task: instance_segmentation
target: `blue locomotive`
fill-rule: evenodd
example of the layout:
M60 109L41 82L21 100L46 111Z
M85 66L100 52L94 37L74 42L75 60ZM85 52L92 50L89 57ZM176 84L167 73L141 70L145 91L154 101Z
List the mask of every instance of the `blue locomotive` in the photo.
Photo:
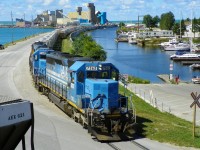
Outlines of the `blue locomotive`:
M119 75L119 70L114 65L110 63L94 61L92 59L51 50L45 47L43 49L40 45L38 49L34 49L30 59L31 70L35 84L39 91L44 93L54 103L70 116L87 128L89 132L93 135L100 141L113 141L126 140L133 137L133 127L136 121L135 117L134 109L130 107L132 103L128 103L128 98L118 93L119 87L118 79Z

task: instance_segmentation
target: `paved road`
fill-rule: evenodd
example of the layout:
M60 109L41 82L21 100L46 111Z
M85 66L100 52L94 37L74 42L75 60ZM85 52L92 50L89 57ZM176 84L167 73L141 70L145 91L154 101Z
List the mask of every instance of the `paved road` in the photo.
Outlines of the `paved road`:
M17 43L16 45L9 47L2 51L0 51L0 95L2 95L17 98L21 98L29 100L34 103L35 127L35 149L38 150L75 150L79 149L84 150L108 150L113 149L106 144L97 142L79 125L70 118L66 115L57 107L53 104L48 101L47 97L42 95L36 91L33 85L28 65L28 56L29 58L31 44L35 41L41 38L41 36L38 36L23 42ZM187 149L189 148L177 147L172 145L160 143L146 139L136 139L137 142L140 143L146 147L153 150L160 149L161 146L163 150L174 149L174 150L181 149ZM122 142L115 144L119 147L126 150L133 149L133 145L129 143ZM30 149L30 132L28 132L26 136L26 141L27 149ZM17 150L23 149L18 145Z
M146 85L138 84L130 84L129 83L128 88L139 96L147 102L151 104L153 106L158 108L162 111L165 111L175 115L186 120L191 121L193 120L193 108L190 108L190 106L193 102L194 101L191 95L192 92L196 93L196 91L198 96L200 93L200 84L191 84L181 83L177 85L173 84L150 84ZM200 125L200 108L197 107L197 124Z

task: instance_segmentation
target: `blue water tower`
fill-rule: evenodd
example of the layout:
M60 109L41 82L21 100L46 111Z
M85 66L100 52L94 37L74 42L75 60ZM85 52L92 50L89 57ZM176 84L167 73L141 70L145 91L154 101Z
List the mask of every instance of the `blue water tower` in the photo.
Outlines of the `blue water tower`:
M102 24L102 25L106 23L107 21L106 16L106 12L103 12L99 14L98 17L99 19L100 17L100 24Z

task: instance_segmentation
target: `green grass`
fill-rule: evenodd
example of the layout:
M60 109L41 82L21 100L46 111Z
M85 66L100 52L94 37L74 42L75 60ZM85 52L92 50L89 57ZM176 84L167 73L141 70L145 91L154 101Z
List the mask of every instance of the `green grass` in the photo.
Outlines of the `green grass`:
M199 44L200 42L200 38L193 38L193 43Z
M142 79L137 77L131 76L129 74L128 79L128 83L132 83L143 84L148 84L151 82L148 80Z
M197 137L193 138L192 133L192 123L177 117L168 113L163 113L146 103L138 97L131 92L127 90L126 95L127 96L133 95L133 102L136 108L137 120L138 125L137 128L137 134L142 137L144 137L161 142L170 143L175 145L182 146L200 148L200 127L196 127L196 136ZM124 87L120 86L120 93L124 93Z
M62 50L60 51L70 53L72 49L72 43L69 38L69 36L67 39L63 39L62 42Z
M25 41L26 40L35 36L36 35L30 35L32 36L28 36L24 38L17 40L15 40L15 41L4 44L5 49L6 47L14 45L18 43L19 42Z

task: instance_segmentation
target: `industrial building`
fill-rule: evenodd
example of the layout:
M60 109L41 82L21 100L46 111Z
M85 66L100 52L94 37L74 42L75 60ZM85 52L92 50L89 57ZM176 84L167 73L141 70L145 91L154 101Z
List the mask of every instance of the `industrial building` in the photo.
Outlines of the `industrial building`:
M45 26L52 25L50 26L63 25L67 25L71 24L76 25L90 25L99 24L103 25L107 23L106 12L104 12L96 11L94 4L95 3L88 3L87 5L88 11L82 11L82 7L77 7L76 11L74 12L70 12L66 15L63 14L63 10L62 9L60 10L51 11L47 10L42 12L42 13L37 15L37 17L33 20L33 24L39 26Z
M19 27L30 27L32 24L32 22L28 21L26 21L23 19L16 18L16 26Z
M87 25L100 24L106 24L107 22L106 16L106 12L104 12L96 11L95 8L94 3L87 3L88 11L82 11L82 7L77 7L76 12L70 12L65 16L64 14L64 18L59 18L57 19L57 23L58 25L73 24Z
M56 26L57 22L58 17L59 18L63 18L63 10L61 9L62 10L48 11L50 10L42 11L44 12L38 15L37 16L34 20L33 23L34 21L34 25L42 26L53 25L51 26Z

